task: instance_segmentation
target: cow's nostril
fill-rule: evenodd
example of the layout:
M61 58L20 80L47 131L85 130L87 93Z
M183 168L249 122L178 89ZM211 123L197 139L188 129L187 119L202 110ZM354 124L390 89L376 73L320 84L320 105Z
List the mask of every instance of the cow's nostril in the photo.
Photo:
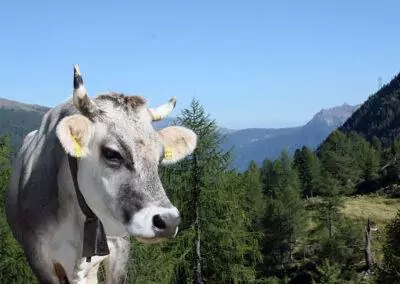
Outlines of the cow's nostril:
M160 215L159 216L158 214L153 216L153 224L156 228L160 229L164 229L166 228L166 224L163 219L162 219Z

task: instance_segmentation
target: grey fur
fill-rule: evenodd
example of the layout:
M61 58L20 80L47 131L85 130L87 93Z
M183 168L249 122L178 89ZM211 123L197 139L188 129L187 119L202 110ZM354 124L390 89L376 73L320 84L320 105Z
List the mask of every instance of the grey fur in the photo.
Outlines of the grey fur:
M9 189L6 196L6 203L5 210L8 223L15 237L22 246L29 262L40 283L58 283L57 280L51 270L52 266L49 259L44 258L41 251L41 246L50 239L49 229L55 226L63 216L60 216L60 206L58 197L59 193L57 179L58 171L65 153L57 138L55 131L56 124L65 116L76 113L75 109L71 103L67 103L59 106L51 110L45 114L40 128L31 136L26 138L13 164L13 169L9 183Z

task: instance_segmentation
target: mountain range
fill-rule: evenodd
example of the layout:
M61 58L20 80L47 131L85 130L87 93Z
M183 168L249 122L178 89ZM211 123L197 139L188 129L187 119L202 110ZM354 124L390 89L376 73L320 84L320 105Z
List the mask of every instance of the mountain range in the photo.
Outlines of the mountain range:
M233 163L233 167L241 172L246 169L249 163L253 160L259 165L267 158L273 160L279 156L282 150L286 149L292 156L296 149L305 146L314 149L334 130L343 125L348 118L361 106L359 105L354 106L344 103L343 105L327 109L323 109L314 115L309 122L302 126L283 128L252 128L239 130L230 132L222 146L224 150L228 150L233 147L234 158Z
M221 132L225 134L226 138L221 146L224 152L233 148L234 159L232 164L233 168L239 171L244 171L247 167L248 163L253 160L260 165L265 158L273 160L279 156L280 152L284 149L288 150L292 155L296 149L304 145L314 149L335 129L339 127L358 109L359 105L354 106L346 104L328 109L323 109L313 116L309 122L302 126L297 127L279 128L252 128L236 130L232 130L227 128L220 128ZM38 105L32 105L6 99L0 99L0 135L8 133L10 137L10 142L15 152L20 147L24 136L30 131L39 127L42 117L50 108ZM174 118L169 118L154 123L155 128L160 128L170 125L174 122Z

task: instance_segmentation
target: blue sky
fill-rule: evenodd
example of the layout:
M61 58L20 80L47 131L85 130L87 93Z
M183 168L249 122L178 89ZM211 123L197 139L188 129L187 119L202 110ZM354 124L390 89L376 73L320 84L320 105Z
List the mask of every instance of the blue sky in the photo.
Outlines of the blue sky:
M400 71L400 38L398 32L398 16L400 1L337 0L333 1L272 1L262 0L144 1L3 1L0 5L0 76L2 85L0 96L24 102L53 106L70 96L72 88L72 65L79 63L90 96L109 90L144 95L153 107L176 95L178 100L177 108L172 115L176 115L190 104L192 97L198 98L205 108L221 125L233 128L252 127L283 127L303 124L321 109L346 103L357 104L366 100L369 95L377 90L379 76L384 84Z

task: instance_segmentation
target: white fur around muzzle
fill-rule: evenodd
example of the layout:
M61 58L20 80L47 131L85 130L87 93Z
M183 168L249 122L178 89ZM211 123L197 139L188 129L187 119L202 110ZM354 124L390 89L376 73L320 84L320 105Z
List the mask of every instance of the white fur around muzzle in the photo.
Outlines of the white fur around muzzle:
M166 238L163 237L156 237L157 228L154 227L153 222L153 216L159 214L159 215L170 214L176 217L180 216L178 209L175 207L170 208L151 206L142 209L135 214L127 226L127 230L129 234L137 239L141 242L146 243L150 243L157 242ZM173 237L175 237L178 231L178 227L177 226L175 233Z

